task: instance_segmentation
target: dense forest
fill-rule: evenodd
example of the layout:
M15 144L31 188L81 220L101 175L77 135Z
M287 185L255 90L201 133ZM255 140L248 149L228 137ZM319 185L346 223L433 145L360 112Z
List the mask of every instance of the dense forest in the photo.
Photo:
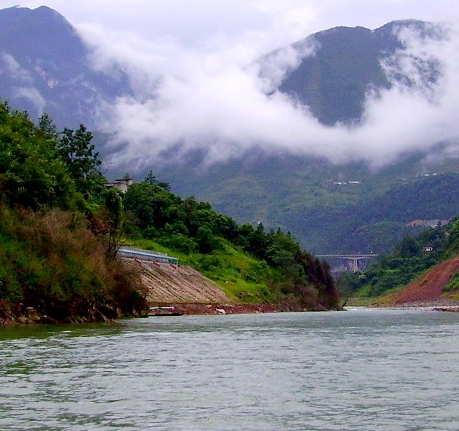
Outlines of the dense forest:
M106 186L107 180L100 170L101 161L92 141L93 135L82 124L77 130L67 129L58 131L49 116L44 114L35 125L24 112L12 111L6 103L0 106L0 320L37 313L36 320L42 322L99 320L127 315L140 315L146 307L145 294L136 271L117 258L117 250L123 243L162 247L177 254L210 277L223 270L227 262L224 256L239 256L232 265L233 276L254 288L255 293L249 297L234 295L242 301L262 301L289 304L295 309L330 309L338 306L338 297L328 264L319 260L301 248L291 235L280 230L266 231L263 225L238 224L228 216L216 213L208 203L196 201L193 197L184 199L170 192L169 185L156 179L152 171L148 172L143 181L131 185L125 194ZM251 259L250 269L239 269L236 261L243 261L242 255Z

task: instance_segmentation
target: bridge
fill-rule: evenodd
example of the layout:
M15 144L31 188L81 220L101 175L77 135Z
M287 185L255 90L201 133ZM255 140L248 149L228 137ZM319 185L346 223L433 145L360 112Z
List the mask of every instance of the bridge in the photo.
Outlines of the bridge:
M359 263L360 262L374 258L379 256L379 254L356 254L352 255L340 254L324 254L322 255L314 255L318 258L329 259L334 258L347 260L350 264L350 270L353 272L357 272L360 270Z

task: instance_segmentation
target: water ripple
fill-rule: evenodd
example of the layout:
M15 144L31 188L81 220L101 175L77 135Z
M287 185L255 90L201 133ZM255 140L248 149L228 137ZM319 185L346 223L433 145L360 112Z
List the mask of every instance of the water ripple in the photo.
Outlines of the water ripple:
M39 328L0 330L0 430L135 430L144 429L167 430L391 430L456 430L459 422L459 398L455 383L455 369L459 359L459 314L417 311L373 310L362 309L341 313L298 313L228 316L190 316L124 321L111 325L88 325Z

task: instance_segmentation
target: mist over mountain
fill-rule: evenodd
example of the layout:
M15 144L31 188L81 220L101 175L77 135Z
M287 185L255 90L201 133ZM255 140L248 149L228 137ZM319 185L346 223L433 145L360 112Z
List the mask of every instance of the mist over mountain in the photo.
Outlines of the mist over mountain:
M396 52L404 52L408 57L416 54L406 52L403 41L400 37L401 32L408 30L415 32L421 37L443 37L441 27L415 20L391 22L373 31L362 27L351 28L345 27L337 27L314 34L304 40L295 43L291 46L300 52L306 47L311 47L295 66L285 74L276 89L286 94L304 106L309 108L312 114L323 124L332 126L338 123L348 124L359 123L365 112L365 105L370 97L379 97L383 91L391 89L395 86L404 84L403 80L411 78L404 75L402 69L392 76L387 72L392 62L396 61ZM423 59L419 58L414 61L413 75L421 65L424 78L434 84L440 73L438 63L433 58ZM263 75L265 65L269 70L271 61L277 56L281 55L282 49L266 56L261 62ZM431 67L429 72L425 66ZM420 64L414 64L419 60Z
M349 123L360 120L363 112L366 93L372 89L390 88L390 83L385 74L381 63L402 46L394 33L394 24L389 24L384 27L374 31L364 28L352 28L340 27L325 31L312 36L312 43L317 46L314 54L303 59L298 67L287 74L279 86L279 90L295 98L302 104L309 107L314 116L322 123L331 126L338 122Z
M73 28L60 13L45 7L36 9L14 8L0 10L0 97L17 109L28 111L32 119L47 111L60 128L85 124L92 130L107 133L101 149L110 178L128 173L141 180L151 168L159 179L169 182L175 192L210 202L218 210L242 222L262 223L267 227L289 229L304 247L318 253L383 251L407 231L406 224L413 218L445 219L459 213L456 157L459 133L456 115L458 104L459 36L453 27L409 20L393 22L375 30L341 27L326 30L240 65L209 55L194 55L162 42L137 42L144 50L136 53L121 41L116 43L98 28ZM421 204L403 205L403 197L415 194Z
M33 10L17 7L0 10L0 84L2 100L6 100L16 109L27 111L32 118L36 119L44 112L48 112L60 127L77 127L81 122L92 128L96 128L100 109L104 103L113 103L116 97L126 94L130 91L127 78L121 73L105 73L93 70L88 63L89 51L76 31L58 12L46 7L41 7Z

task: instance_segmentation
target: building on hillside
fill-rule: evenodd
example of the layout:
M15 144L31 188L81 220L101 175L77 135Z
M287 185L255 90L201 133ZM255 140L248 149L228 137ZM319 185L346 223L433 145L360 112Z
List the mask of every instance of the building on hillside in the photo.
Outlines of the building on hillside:
M106 186L108 188L115 188L119 190L123 193L125 193L128 189L134 182L132 179L128 178L124 179L117 179L113 182L111 183L107 183Z
M430 227L434 228L440 226L444 226L450 222L450 220L445 220L435 219L433 220L414 220L408 223L407 226L410 227L421 226Z

